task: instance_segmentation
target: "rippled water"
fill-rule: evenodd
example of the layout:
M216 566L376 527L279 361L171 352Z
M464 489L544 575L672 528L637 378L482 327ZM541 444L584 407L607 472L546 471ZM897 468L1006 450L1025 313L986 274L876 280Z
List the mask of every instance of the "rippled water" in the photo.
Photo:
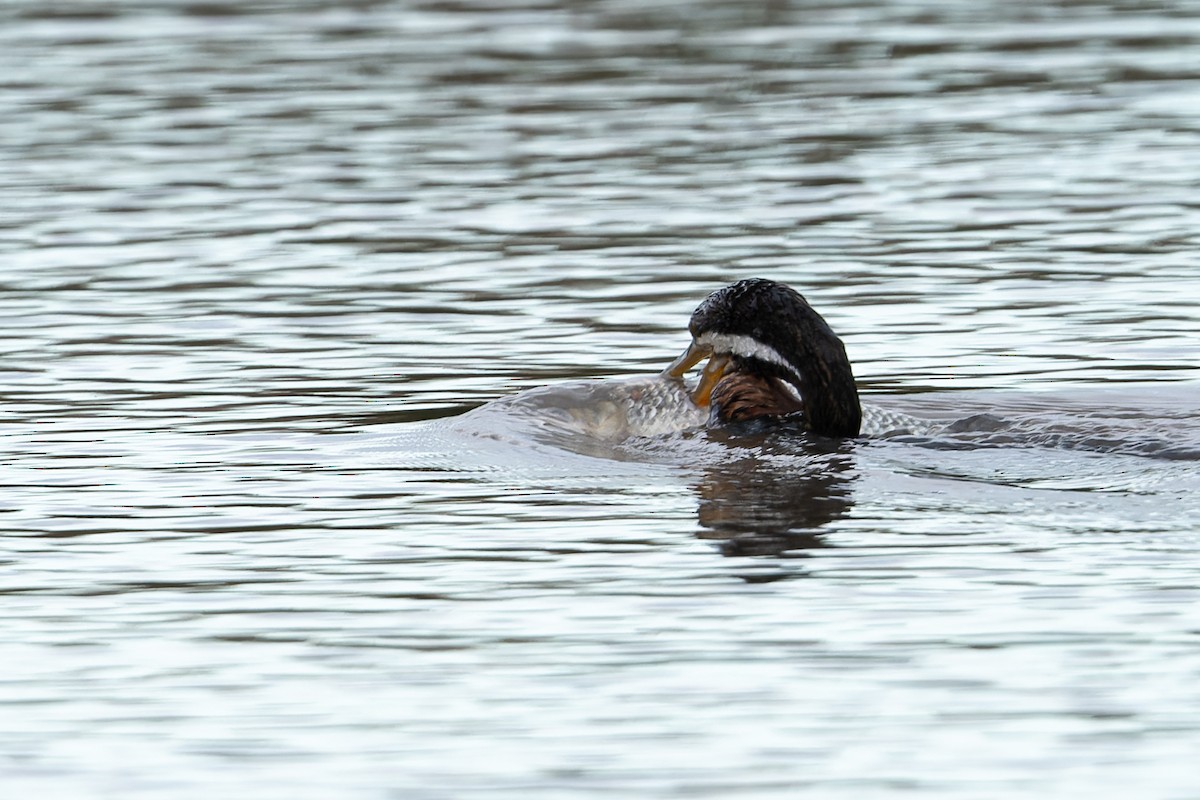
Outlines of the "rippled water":
M1191 3L592 3L32 1L0 8L0 313L2 360L0 622L0 787L58 797L542 797L1196 796L1200 716L1200 447L1199 240L1200 22ZM501 435L510 420L479 403L545 383L656 372L686 344L686 316L709 290L753 274L796 285L845 338L866 402L959 429L835 445L697 434L633 441L607 450ZM492 421L495 438L463 423Z

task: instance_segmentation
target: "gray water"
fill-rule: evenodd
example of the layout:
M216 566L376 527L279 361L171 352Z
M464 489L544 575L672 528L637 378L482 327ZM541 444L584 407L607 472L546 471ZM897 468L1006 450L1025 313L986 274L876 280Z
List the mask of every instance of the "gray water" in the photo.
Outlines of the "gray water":
M0 787L8 798L369 798L1200 797L1200 419L1200 256L1200 11L1193 3L753 3L223 2L17 0L0 6L0 393L0 592ZM952 432L836 444L690 433L609 445L527 439L486 401L546 383L656 373L686 345L686 317L710 290L753 274L795 285L845 339L866 403L952 427Z

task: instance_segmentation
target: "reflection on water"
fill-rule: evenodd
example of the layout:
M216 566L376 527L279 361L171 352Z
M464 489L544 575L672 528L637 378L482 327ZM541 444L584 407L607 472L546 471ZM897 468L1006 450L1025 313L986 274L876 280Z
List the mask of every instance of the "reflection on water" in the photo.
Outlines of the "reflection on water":
M821 528L845 515L852 503L853 460L849 444L838 447L847 452L830 455L817 452L811 443L805 448L796 448L782 457L770 457L780 443L760 440L740 443L749 453L706 471L695 490L699 498L698 517L701 538L722 541L721 552L731 556L776 555L807 548L828 546L821 536Z
M0 6L0 182L1 481L0 622L0 783L10 796L503 798L514 797L822 796L1196 796L1200 714L1197 349L1198 21L1189 3L992 3L452 2L16 2ZM688 314L714 288L754 274L796 285L845 340L867 403L929 421L934 428L838 445L679 431L629 440L561 441L562 430L529 431L483 403L543 384L658 373L685 344Z

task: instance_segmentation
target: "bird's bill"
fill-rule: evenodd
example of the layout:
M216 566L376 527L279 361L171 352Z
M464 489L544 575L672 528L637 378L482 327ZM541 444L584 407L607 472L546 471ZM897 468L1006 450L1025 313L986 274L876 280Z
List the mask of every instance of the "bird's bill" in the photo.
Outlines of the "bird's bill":
M699 382L692 394L693 401L700 407L707 407L710 403L713 389L725 374L731 362L730 355L714 355L710 346L697 345L694 341L675 361L664 370L664 375L676 379L680 379L692 367L708 356L709 360L702 371Z
M712 355L702 371L700 379L692 395L694 402L701 407L708 407L711 402L711 397L715 387L725 374L731 363L731 356L722 354Z
M663 375L676 379L680 379L692 367L711 354L711 347L698 345L694 340L684 352L671 363L664 371Z

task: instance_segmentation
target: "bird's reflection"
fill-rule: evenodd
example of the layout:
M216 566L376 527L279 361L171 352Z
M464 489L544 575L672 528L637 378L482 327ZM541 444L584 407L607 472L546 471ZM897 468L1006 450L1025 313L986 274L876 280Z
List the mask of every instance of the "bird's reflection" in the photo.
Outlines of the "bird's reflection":
M700 538L719 541L722 554L730 556L779 555L829 546L820 533L823 527L847 514L852 505L853 461L852 444L800 436L769 442L765 440L729 440L729 444L746 455L709 469L695 488L699 498L698 515Z

